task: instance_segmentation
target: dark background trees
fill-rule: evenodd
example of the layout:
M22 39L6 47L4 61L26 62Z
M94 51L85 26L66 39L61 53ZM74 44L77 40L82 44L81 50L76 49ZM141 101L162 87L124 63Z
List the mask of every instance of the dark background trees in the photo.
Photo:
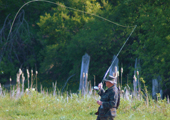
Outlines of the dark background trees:
M65 0L63 1L49 0L66 6L84 11L85 12L81 12L44 2L37 2L31 3L23 8L14 25L12 33L7 41L7 38L12 21L16 13L21 6L29 0L24 1L20 0L15 1L9 0L0 0L0 12L1 18L0 22L1 30L1 41L0 45L1 49L0 74L0 82L4 84L8 81L10 76L15 80L17 70L21 67L24 71L27 68L37 70L39 71L38 80L40 83L47 87L51 87L51 82L58 81L58 87L61 89L67 78L73 74L77 74L69 81L66 88L74 91L78 90L80 71L82 56L87 52L91 58L89 69L89 80L93 81L95 75L97 83L101 81L107 69L111 63L113 55L116 55L119 50L134 27L123 27L116 25L98 17L84 13L86 12L98 15L125 26L132 26L137 25L137 28L123 49L118 57L119 59L119 66L124 68L123 79L124 86L129 78L129 84L132 83L135 60L137 58L141 60L141 71L140 75L145 79L147 85L151 87L152 79L161 76L163 89L169 86L169 78L170 74L169 69L170 65L169 61L170 57L168 53L169 49L170 35L168 31L170 28L168 24L170 15L169 10L168 1L151 0L147 1L143 0L139 1L133 0L129 1L125 0L118 0L114 1L104 0ZM8 15L9 15L6 24L4 22Z

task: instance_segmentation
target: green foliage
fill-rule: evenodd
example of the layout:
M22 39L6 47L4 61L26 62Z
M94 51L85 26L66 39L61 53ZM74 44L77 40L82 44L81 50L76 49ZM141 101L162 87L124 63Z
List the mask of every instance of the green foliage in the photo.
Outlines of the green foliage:
M165 32L169 30L169 28L166 24L168 23L167 17L170 15L166 13L167 8L168 9L170 8L164 4L163 2L161 7L155 5L157 5L157 1L156 1L153 3L154 5L145 6L148 8L147 13L145 11L141 11L141 20L143 20L141 24L141 22L139 22L141 25L140 30L143 31L144 34L139 35L139 40L140 40L139 44L140 46L138 50L136 52L142 60L143 68L146 69L142 72L145 73L142 75L148 76L149 73L152 73L152 77L157 77L157 75L159 75L163 78L163 82L165 80L168 75L166 71L169 66L169 64L167 63L169 60L169 56L167 53L168 48L169 50L169 45L168 47L169 42L166 37L170 34L169 33ZM163 5L164 7L163 9L162 7Z
M53 15L49 14L46 13L45 16L41 16L40 18L40 22L38 24L41 30L38 35L43 37L40 41L44 46L44 51L43 49L42 53L44 56L44 60L41 65L42 66L40 70L43 74L45 71L48 75L50 72L51 76L47 78L50 79L60 79L59 86L61 86L65 83L61 81L66 81L66 80L70 74L72 74L76 73L78 77L80 68L81 58L84 53L84 52L78 55L72 53L78 52L71 48L75 44L79 44L74 42L76 42L76 40L73 41L73 37L80 32L81 29L85 29L82 27L89 21L93 19L93 16L89 16L84 14L77 11L72 11L60 6L59 6L55 8L53 8ZM101 6L97 3L93 4L89 1L85 1L87 2L84 2L84 9L89 12L95 13L99 10ZM71 7L75 7L78 5L73 3L72 1ZM76 85L77 87L78 83L78 81ZM77 71L74 70L76 69Z
M25 41L24 44L30 46L24 48L24 52L17 49L13 52L19 53L19 60L15 58L15 54L12 54L12 59L15 59L13 63L9 62L9 54L8 50L0 63L0 70L6 74L0 74L1 80L9 79L9 75L14 77L15 70L22 65L22 67L35 68L40 71L39 79L44 85L51 84L50 82L58 81L58 85L62 88L68 77L73 74L77 75L70 80L67 86L68 89L78 89L81 63L82 56L87 52L91 58L89 70L89 80L93 80L95 74L97 82L100 82L104 74L112 61L112 56L116 54L126 39L133 28L134 27L121 27L108 22L109 21L104 20L86 13L84 12L95 14L125 26L132 26L137 25L137 27L118 57L120 62L119 66L123 66L124 70L123 77L123 84L126 84L127 78L130 85L132 81L135 59L137 58L141 60L141 70L140 74L145 80L147 86L151 86L152 82L151 80L159 75L161 76L163 89L165 85L169 86L169 78L170 72L168 72L170 65L169 47L170 37L169 30L170 28L168 24L170 15L169 10L168 1L162 0L137 1L135 0L118 0L114 1L108 0L59 0L57 3L76 9L83 11L81 12L44 2L38 2L38 1L31 3L23 8L25 12L25 18L30 29L29 35L22 31L25 27L21 27L20 31L20 38ZM17 11L24 3L30 1L28 0L24 1L20 0L15 1L11 0L0 0L0 8L1 18L0 25L2 26L5 19L8 14L11 14L9 18L13 19ZM15 25L14 30L18 29ZM52 2L56 2L56 0L51 0ZM8 30L6 30L6 34L8 34ZM0 44L0 48L4 45ZM18 46L16 42L15 47Z
M66 80L66 77L75 73L76 73L76 77L74 81L79 85L79 78L81 62L82 56L86 53L90 54L91 59L90 64L89 79L92 80L95 74L98 82L101 80L106 70L110 65L113 55L117 53L120 48L125 40L128 36L132 29L130 28L125 29L117 26L106 21L104 21L94 16L81 13L74 11L58 6L58 7L54 8L52 14L48 13L40 17L40 21L38 24L40 28L39 36L42 36L41 43L46 46L44 48L43 53L42 53L45 59L41 65L41 72L51 73L49 80L50 79L59 79L60 83L58 84L63 84L62 80ZM102 1L102 3L97 2L89 0L83 3L85 12L96 14L101 14L105 16L109 18L113 15L109 14L113 12L112 7L107 1ZM120 58L122 61L125 54L129 51L125 51L121 54ZM73 1L70 7L78 6ZM129 60L124 60L125 62Z

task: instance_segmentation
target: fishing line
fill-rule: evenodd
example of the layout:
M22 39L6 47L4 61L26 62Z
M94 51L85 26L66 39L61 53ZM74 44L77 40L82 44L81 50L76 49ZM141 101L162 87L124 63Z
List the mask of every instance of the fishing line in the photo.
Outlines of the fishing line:
M16 14L13 21L11 26L10 29L7 39L7 41L11 32L16 18L22 8L26 5L33 2L45 2L57 5L58 6L65 7L65 8L73 10L84 13L94 16L95 16L102 19L114 24L118 26L125 27L135 27L133 26L125 26L112 21L98 15L91 13L87 12L77 9L65 6L66 5L61 5L61 4L49 1L45 0L34 0L27 2L23 5L22 5Z
M110 66L106 72L103 78L102 83L103 81L106 77L112 65L118 56L119 54L122 50L125 45L130 37L134 31L136 29L137 25L133 26L125 26L112 21L98 15L91 13L87 12L77 9L65 6L66 5L61 5L61 4L45 0L33 0L28 2L27 2L23 5L22 5L16 14L13 21L11 26L10 29L7 39L8 40L14 24L16 18L22 8L26 5L33 2L45 2L57 5L63 7L67 8L68 9L74 10L79 12L88 14L94 16L95 16L102 19L114 24L121 27L134 27L128 38L126 40L122 47L120 49L115 58L112 62Z

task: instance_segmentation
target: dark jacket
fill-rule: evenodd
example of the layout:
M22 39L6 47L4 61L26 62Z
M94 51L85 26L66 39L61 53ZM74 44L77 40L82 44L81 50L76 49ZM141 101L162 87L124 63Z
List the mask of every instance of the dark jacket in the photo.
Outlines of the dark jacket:
M104 103L99 107L98 116L101 117L110 117L108 116L115 117L116 115L116 110L118 98L118 89L116 85L113 85L113 86L109 88L105 91L103 89L98 92L100 93L98 93L101 97L101 101Z

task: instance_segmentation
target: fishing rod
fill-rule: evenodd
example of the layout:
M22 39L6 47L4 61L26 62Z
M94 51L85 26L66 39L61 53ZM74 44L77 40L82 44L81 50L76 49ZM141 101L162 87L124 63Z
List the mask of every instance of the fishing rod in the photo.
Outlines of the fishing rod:
M102 84L104 80L105 79L111 67L115 61L122 50L127 42L134 31L136 29L137 25L136 24L128 37L125 42L120 49L116 56L107 70L101 82ZM98 86L94 86L94 90L99 90Z
M120 53L127 42L134 31L136 29L137 25L135 25L135 26L130 34L123 45L120 49L116 56L112 62L110 66L106 72L102 80L103 81L106 77L111 67Z

